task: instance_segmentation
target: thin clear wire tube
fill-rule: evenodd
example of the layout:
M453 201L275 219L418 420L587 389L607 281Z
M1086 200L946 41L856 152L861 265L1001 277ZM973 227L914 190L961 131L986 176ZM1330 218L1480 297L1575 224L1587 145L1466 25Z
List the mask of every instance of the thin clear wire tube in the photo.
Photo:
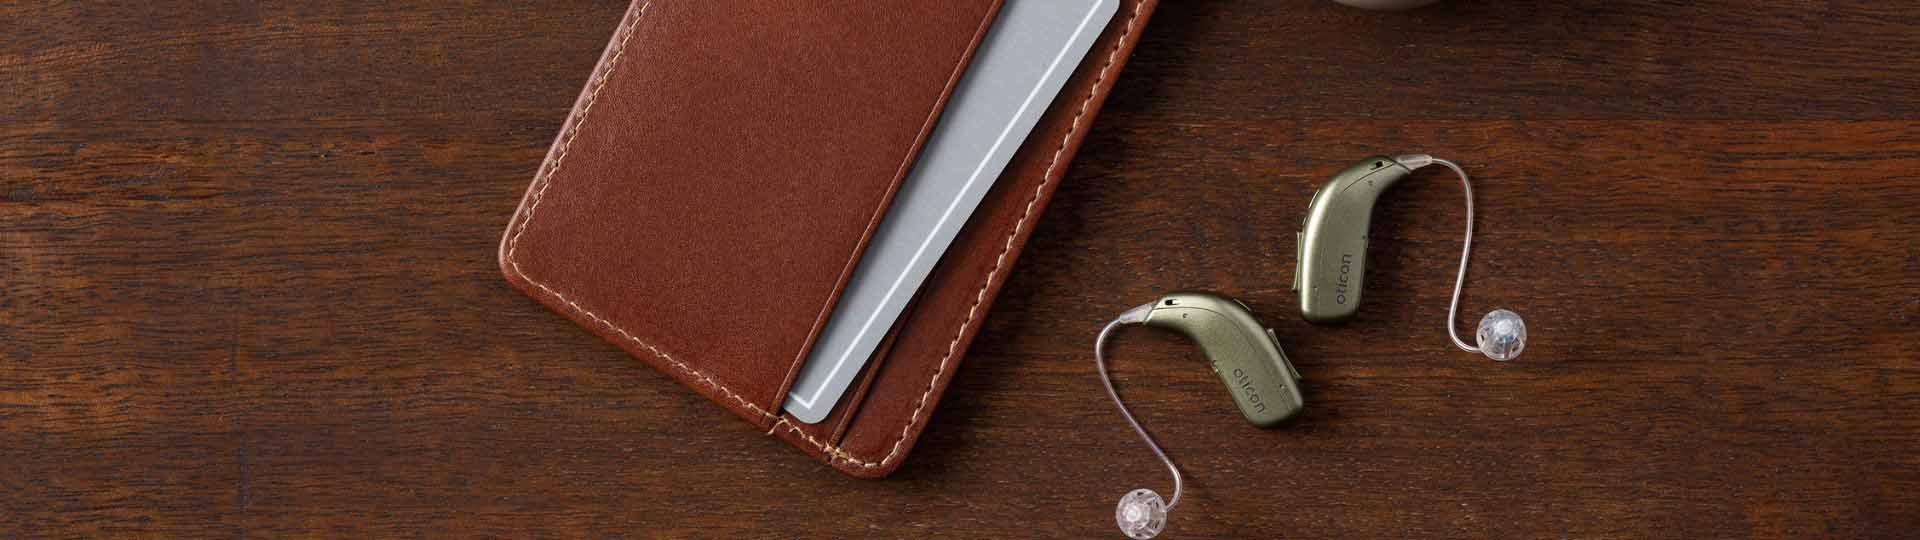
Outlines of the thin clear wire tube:
M1433 164L1439 164L1453 171L1461 181L1466 204L1466 222L1460 262L1446 320L1447 334L1460 350L1480 353L1495 361L1508 361L1518 356L1523 349L1526 337L1524 321L1514 312L1498 308L1481 319L1476 334L1477 345L1470 345L1457 334L1457 314L1471 253L1475 217L1474 198L1470 176L1454 162L1425 155L1406 155L1394 159L1412 171Z
M1450 304L1446 326L1449 336L1457 347L1468 352L1481 352L1477 347L1470 345L1457 335L1457 312L1467 270L1472 246L1474 222L1474 199L1471 182L1467 173L1455 163L1444 159L1421 156L1447 168L1452 170L1459 178L1462 184L1466 201L1466 222L1462 253Z
M1140 321L1130 319L1127 314L1108 323L1100 333L1096 341L1095 352L1096 363L1101 380L1107 393L1129 424L1154 453L1167 467L1173 478L1174 487L1171 498L1167 503L1165 509L1170 512L1180 500L1183 487L1183 478L1178 468L1130 412L1119 397L1113 385L1104 361L1104 345L1113 330L1121 325ZM1130 310L1129 315L1135 313Z

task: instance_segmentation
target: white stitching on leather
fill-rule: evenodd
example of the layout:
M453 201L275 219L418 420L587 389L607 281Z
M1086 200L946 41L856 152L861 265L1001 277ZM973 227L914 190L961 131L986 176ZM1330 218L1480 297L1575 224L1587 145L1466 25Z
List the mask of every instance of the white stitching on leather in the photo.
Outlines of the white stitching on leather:
M923 393L918 400L908 422L886 456L877 461L863 460L843 448L820 441L784 418L770 413L732 391L717 381L605 319L524 272L517 259L517 247L555 175L560 169L626 47L636 28L652 2L647 2L629 13L616 49L594 80L594 86L579 114L573 121L551 166L539 174L538 185L524 216L508 243L507 259L514 272L521 278L568 306L572 310L615 332L678 369L692 375L696 381L717 391L763 417L775 420L766 434L772 435L782 426L813 445L831 460L841 460L867 468L881 467L896 459L904 443L920 420L926 403L948 366L966 329L977 315L988 288L1000 274L1016 237L1030 222L1038 200L1052 182L1061 156L1081 127L1081 121L1117 59L1120 51L1135 29L1135 22L1146 2L1137 3L1125 24L1125 29L1110 51L1087 96L1080 104L1069 129L1054 153L1039 185L1027 203L1022 216L1006 239L993 267L977 291L972 305Z
M536 190L525 215L508 244L507 258L515 273L531 284L564 303L573 310L614 331L660 358L692 375L701 383L716 389L728 397L765 416L771 416L753 403L743 398L699 371L695 370L654 346L639 339L620 327L613 324L547 285L533 278L522 269L517 258L517 248L521 237L531 222L547 190L552 184L552 178L561 168L569 154L572 145L583 127L607 82L617 65L638 25L639 18L645 15L652 2L647 2L625 16L621 38L609 59L594 79L594 86L577 118L573 121L554 161L540 176L540 188Z
M547 189L551 187L553 176L559 172L574 142L588 119L600 93L616 67L638 25L639 18L645 15L652 2L648 2L629 12L623 23L622 34L612 54L594 79L594 86L579 114L573 121L552 164L539 174L538 185L524 215L508 243L507 260L515 273L522 279L563 303L570 309L615 332L678 369L692 375L697 382L718 391L730 399L765 418L777 418L758 405L744 398L705 374L607 320L556 290L526 273L517 259L517 248L523 235L534 217ZM795 428L795 432L831 456L848 456L845 452L825 444ZM785 419L781 419L767 431L771 434Z
M950 342L946 352L914 409L907 424L889 452L879 463L886 464L894 459L917 424L927 399L935 389L957 348L958 343L972 322L984 300L987 289L999 275L1016 238L1031 220L1033 210L1039 199L1054 179L1054 173L1063 153L1081 127L1081 121L1106 78L1121 49L1134 30L1134 24L1145 2L1138 2L1129 17L1122 34L1109 53L1105 63L1092 83L1087 97L1081 102L1069 128L1053 155L1040 183L1027 203L1022 216L1008 235L991 271L976 293L974 301L954 338Z

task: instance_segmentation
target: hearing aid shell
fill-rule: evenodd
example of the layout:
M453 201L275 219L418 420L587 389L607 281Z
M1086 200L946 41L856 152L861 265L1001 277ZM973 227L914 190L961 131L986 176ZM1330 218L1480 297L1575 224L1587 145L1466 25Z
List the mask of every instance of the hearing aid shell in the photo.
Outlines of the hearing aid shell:
M1297 266L1293 287L1300 295L1300 308L1303 318L1316 323L1337 322L1352 316L1356 312L1361 296L1371 214L1380 194L1415 170L1436 164L1453 171L1460 181L1465 199L1465 224L1460 261L1446 320L1447 335L1460 350L1481 353L1495 361L1507 361L1517 357L1526 345L1526 326L1518 314L1499 308L1483 318L1476 334L1477 345L1470 345L1459 337L1455 323L1473 242L1474 204L1472 181L1464 169L1454 162L1423 154L1410 154L1393 157L1377 156L1369 158L1337 174L1313 196L1301 231L1296 233Z
M1305 405L1298 386L1300 376L1287 358L1274 333L1260 323L1244 305L1233 299L1203 292L1184 292L1167 295L1156 302L1144 321L1144 325L1176 331L1188 337L1202 348L1212 369L1230 392L1241 413L1249 422L1262 427L1274 426L1298 414Z
M1115 513L1116 524L1130 539L1149 540L1164 530L1168 513L1181 502L1183 480L1179 469L1134 417L1116 391L1106 367L1105 344L1115 328L1136 324L1168 329L1182 334L1201 346L1213 370L1229 390L1246 420L1264 428L1276 425L1298 414L1305 406L1298 385L1300 377L1285 356L1273 331L1264 327L1244 304L1226 297L1202 292L1182 292L1166 295L1151 303L1133 307L1105 325L1095 340L1094 357L1102 385L1127 422L1167 468L1173 479L1172 499L1163 499L1151 489L1134 489L1117 501Z
M1296 234L1297 266L1293 287L1300 295L1301 316L1312 323L1341 322L1355 314L1361 299L1371 213L1381 193L1411 173L1410 169L1390 157L1375 155L1339 173L1316 192L1311 201L1301 231Z

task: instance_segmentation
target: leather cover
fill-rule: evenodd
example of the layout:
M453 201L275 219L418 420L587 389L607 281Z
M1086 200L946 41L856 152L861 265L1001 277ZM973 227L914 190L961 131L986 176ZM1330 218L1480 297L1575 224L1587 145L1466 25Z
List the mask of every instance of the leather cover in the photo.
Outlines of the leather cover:
M847 474L875 479L895 470L914 444L1109 89L1153 7L1153 1L1127 0L933 272L882 348L826 420L810 426L781 412L781 402L899 184L1000 6L1000 0L919 2L784 0L637 0L631 5L504 233L499 262L509 284L759 427Z

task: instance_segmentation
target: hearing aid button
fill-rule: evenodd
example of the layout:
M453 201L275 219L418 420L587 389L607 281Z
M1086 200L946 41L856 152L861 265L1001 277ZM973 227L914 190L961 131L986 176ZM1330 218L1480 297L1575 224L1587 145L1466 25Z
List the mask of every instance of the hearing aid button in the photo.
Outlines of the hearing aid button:
M1284 350L1274 330L1270 328L1266 328L1266 333L1274 345L1276 350L1280 352L1281 362L1295 381L1303 380L1302 376L1298 373L1296 368L1286 358Z
M1296 255L1295 260L1298 265L1304 265L1302 258L1304 251L1304 247L1303 243L1304 237L1302 231L1296 231ZM1291 290L1298 293L1301 283L1301 269L1296 265L1296 270L1292 284Z

